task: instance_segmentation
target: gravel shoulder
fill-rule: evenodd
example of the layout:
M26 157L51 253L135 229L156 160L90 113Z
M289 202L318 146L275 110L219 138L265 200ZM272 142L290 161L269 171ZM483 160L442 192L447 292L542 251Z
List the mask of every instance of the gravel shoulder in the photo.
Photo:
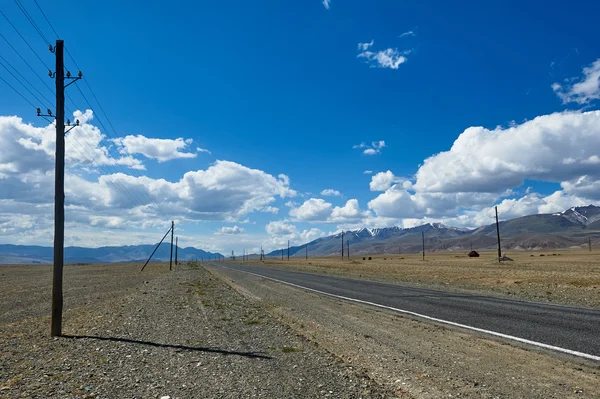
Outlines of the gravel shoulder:
M184 266L171 273L165 272L164 265L154 264L147 272L139 273L139 264L70 266L65 269L65 297L64 338L49 338L49 267L1 267L0 352L0 398L176 398L223 398L284 397L379 398L394 397L393 392L370 379L361 367L356 367L329 353L265 311L260 303L240 294L203 269Z
M455 397L490 398L600 398L600 368L598 364L581 362L574 359L495 340L482 336L421 321L389 312L320 295L240 272L224 268L219 264L208 264L209 270L298 332L350 365L360 365L372 379L394 391L399 398L442 398Z

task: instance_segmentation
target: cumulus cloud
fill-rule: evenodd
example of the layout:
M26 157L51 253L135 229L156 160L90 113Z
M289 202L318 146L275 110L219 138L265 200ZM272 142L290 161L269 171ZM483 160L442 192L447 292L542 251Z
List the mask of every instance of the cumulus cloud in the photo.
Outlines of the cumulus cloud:
M148 138L142 135L129 135L122 138L117 138L112 140L119 148L119 152L123 154L140 154L150 159L155 159L159 162L163 162L174 159L181 158L195 158L198 152L209 152L208 150L197 148L196 152L184 152L180 151L187 148L193 143L193 139L186 139L180 138L174 139L166 139Z
M372 40L371 42L358 44L358 52L357 58L363 58L372 67L398 69L400 65L407 61L406 55L410 52L408 51L400 52L398 49L388 48L384 50L375 51L371 51L374 41Z
M381 140L379 141L374 141L370 144L365 144L367 143L362 142L359 144L352 147L354 149L363 149L363 154L366 155L376 155L380 153L382 149L386 146L385 141Z
M491 130L481 127L469 127L458 137L449 151L443 152L426 159L416 174L415 190L422 192L501 192L507 189L521 186L525 179L561 182L577 178L583 175L598 177L597 167L593 165L596 158L600 151L600 111L588 112L561 112L537 117L519 125Z
M321 191L321 195L326 196L342 196L341 192L337 190L331 189L325 189Z
M270 237L269 241L264 243L265 247L272 248L286 246L288 240L294 245L301 245L308 242L325 235L324 232L317 228L305 229L299 232L295 225L283 222L284 221L274 221L267 224L265 228Z
M343 207L333 205L321 199L311 198L298 207L290 210L289 215L296 221L300 221L317 223L344 223L352 221L356 221L361 218L366 216L366 212L360 210L358 200L354 199L349 199Z
M594 100L600 99L600 58L590 65L583 68L583 76L579 81L575 78L568 79L562 83L553 83L552 88L559 98L562 100L563 104L574 102L580 104L586 104Z
M390 188L393 184L398 183L404 180L396 176L389 170L385 172L380 172L372 176L371 181L369 186L371 191L385 191Z
M221 234L225 234L230 235L240 234L244 232L244 229L239 227L239 226L236 225L232 227L223 226L219 231Z
M326 220L331 213L332 208L332 204L327 202L322 199L311 198L306 201L298 208L292 208L289 213L295 220L306 221L319 221Z
M162 227L165 215L180 222L191 222L207 220L238 221L253 212L277 213L279 209L272 205L277 198L285 199L296 195L287 176L282 174L277 176L230 161L219 160L205 170L193 170L172 181L140 175L133 176L126 173L128 168L144 169L141 161L129 155L123 157L116 149L116 143L108 143L99 129L90 124L94 114L89 111L75 113L81 124L66 135L66 163L65 182L67 223L72 223L70 230L87 231L92 235L91 229L111 230ZM53 207L55 129L53 125L37 127L24 123L19 117L0 117L0 141L3 149L0 154L0 229L6 233L15 233L13 240L37 237L41 239L51 238ZM167 152L161 151L152 155L159 159L168 157Z

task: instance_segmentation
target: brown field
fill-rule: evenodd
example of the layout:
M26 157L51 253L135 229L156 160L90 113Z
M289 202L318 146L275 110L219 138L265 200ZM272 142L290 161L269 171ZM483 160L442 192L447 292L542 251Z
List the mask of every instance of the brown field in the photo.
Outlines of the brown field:
M248 263L279 268L360 278L441 289L491 294L521 299L590 307L600 307L600 251L551 250L546 252L517 252L507 254L515 261L498 263L496 252L480 252L481 258L468 258L465 253L427 253L424 262L420 254L384 255L372 256L372 260L363 260L363 256L351 256L349 260L341 257L291 258L290 260L270 259L266 261L249 261Z

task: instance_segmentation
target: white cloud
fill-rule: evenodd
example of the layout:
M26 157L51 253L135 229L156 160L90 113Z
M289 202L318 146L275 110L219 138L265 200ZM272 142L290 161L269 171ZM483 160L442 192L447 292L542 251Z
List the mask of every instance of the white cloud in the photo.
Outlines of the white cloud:
M556 83L552 84L552 88L559 98L562 100L563 104L574 102L580 104L586 104L594 100L600 99L600 58L590 65L583 68L583 77L578 81L574 83L575 78L565 80L564 84Z
M371 42L365 43L358 43L358 50L363 51L365 51L370 48L374 44L374 40L371 40Z
M400 65L406 62L407 58L404 56L411 52L409 51L401 52L397 49L388 48L384 50L374 51L368 50L373 46L374 42L373 39L371 42L358 44L358 49L359 53L356 58L364 58L368 64L372 67L398 69Z
M145 229L164 225L163 212L179 222L192 222L204 220L222 220L232 222L242 219L252 212L277 213L278 209L271 204L278 198L294 197L297 193L290 188L289 178L282 174L275 177L263 171L228 161L218 161L207 169L186 172L179 180L170 181L160 178L128 175L122 166L143 169L143 163L130 156L120 157L113 145L112 151L98 128L89 124L93 116L90 111L76 114L81 126L70 131L66 136L66 170L65 175L66 221L73 224L68 231L87 231L90 245L98 245L92 240L92 230ZM0 229L5 232L19 229L12 239L51 239L53 208L55 129L53 125L38 127L26 124L18 117L0 117L0 142L3 149L0 153ZM77 241L77 233L69 238ZM165 157L165 152L155 155ZM94 159L93 165L86 157Z
M223 226L220 230L219 232L222 234L226 234L231 235L236 234L240 234L244 232L244 229L239 227L240 226L234 225L236 226L230 227Z
M269 222L266 226L266 230L270 235L277 236L285 236L293 234L296 232L296 228L293 224L288 224L282 221L275 221Z
M337 190L331 189L325 189L321 191L321 195L326 196L342 196L341 192Z
M354 199L349 199L343 207L339 207L337 206L333 208L330 217L328 218L328 222L345 223L352 221L357 221L366 216L365 212L361 211L359 205L358 200Z
M332 208L332 204L327 202L322 199L311 198L306 201L298 208L292 208L289 213L295 220L304 221L322 221L327 219L331 213Z
M330 6L331 0L323 0L322 3L324 7L328 10L330 9Z
M129 135L123 138L119 138L111 140L119 147L119 152L123 154L141 154L148 158L157 160L161 162L179 158L195 158L198 154L194 152L180 152L185 149L193 143L193 139L188 139L178 138L174 140L170 139L166 139L148 138L142 135L133 136ZM197 152L209 152L208 150L197 148Z
M409 36L416 36L416 35L412 30L410 31L405 32L398 36L400 38L406 37Z
M374 172L371 170L366 170L362 173L365 174L371 174Z
M372 176L371 181L369 186L371 191L385 191L390 188L393 184L401 182L402 180L394 175L394 174L389 170L385 172L380 172Z
M584 175L600 176L593 163L595 155L600 154L600 111L588 112L562 112L537 117L530 121L504 129L499 127L493 130L480 127L470 127L459 136L449 151L443 152L426 159L416 174L415 190L422 192L501 192L507 189L521 186L525 179L561 182L574 179Z
M370 145L363 142L359 144L352 147L354 149L363 149L363 154L366 155L375 155L380 153L382 148L386 147L385 142L386 141L381 140L379 141L373 141Z

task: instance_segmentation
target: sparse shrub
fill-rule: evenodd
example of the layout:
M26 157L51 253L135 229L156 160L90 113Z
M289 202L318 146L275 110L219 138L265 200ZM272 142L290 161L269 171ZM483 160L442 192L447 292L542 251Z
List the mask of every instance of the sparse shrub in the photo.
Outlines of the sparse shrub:
M387 260L387 258L383 258L383 260Z
M534 257L536 255L531 254L530 257Z
M546 256L543 254L538 255L541 257Z
M372 260L372 258L370 257L368 257L368 260Z
M364 256L362 259L363 261L367 259L365 258Z

